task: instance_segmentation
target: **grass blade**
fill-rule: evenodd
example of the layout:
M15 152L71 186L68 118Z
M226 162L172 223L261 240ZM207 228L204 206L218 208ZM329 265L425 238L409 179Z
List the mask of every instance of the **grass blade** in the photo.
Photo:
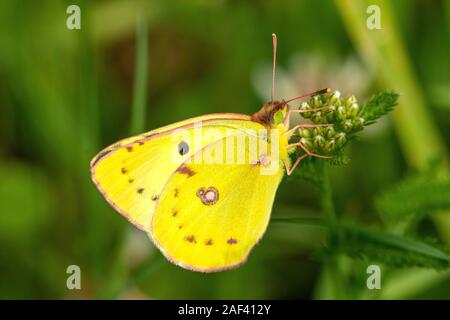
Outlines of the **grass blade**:
M137 23L136 55L135 72L133 95L133 103L131 119L130 132L132 134L137 134L145 130L146 109L147 93L147 84L148 62L148 29L147 20L144 15L139 15Z

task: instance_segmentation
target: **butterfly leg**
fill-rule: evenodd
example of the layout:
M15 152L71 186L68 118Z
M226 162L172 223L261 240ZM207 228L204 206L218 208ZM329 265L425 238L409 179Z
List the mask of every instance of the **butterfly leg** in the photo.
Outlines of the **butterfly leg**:
M297 159L291 169L290 166L287 162L284 162L286 170L287 175L290 176L301 161L302 160L308 156L310 155L306 153L301 156L297 158Z
M320 158L333 158L336 156L327 156L318 154L311 151L305 147L302 143L298 142L293 144L288 145L288 149L290 147L300 147L305 152L302 156L298 157L293 166L290 169L290 165L286 162L284 163L285 165L287 175L290 176L295 169L303 159L309 156L312 156Z
M311 151L300 142L298 142L293 144L288 145L288 148L295 147L299 146L298 147L302 148L306 155L312 156L320 158L325 158L330 159L328 158L333 158L336 156L327 156L318 154Z

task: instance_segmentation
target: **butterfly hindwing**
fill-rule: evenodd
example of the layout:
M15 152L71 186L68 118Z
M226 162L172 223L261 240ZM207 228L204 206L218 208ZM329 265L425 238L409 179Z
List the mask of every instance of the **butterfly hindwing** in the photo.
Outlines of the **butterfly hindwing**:
M206 272L218 271L235 267L243 263L253 247L263 235L268 223L272 206L276 191L283 174L281 165L277 166L271 174L262 174L261 169L262 164L255 159L239 164L217 164L195 163L192 157L188 161L180 166L174 173L164 188L153 216L150 233L154 241L169 260L185 268ZM215 146L211 144L201 152L211 151ZM246 146L245 151L248 159L250 148ZM258 148L258 159L262 154Z

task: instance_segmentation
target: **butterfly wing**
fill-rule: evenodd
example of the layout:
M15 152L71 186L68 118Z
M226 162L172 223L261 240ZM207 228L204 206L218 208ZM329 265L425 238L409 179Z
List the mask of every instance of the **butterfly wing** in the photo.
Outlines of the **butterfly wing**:
M260 127L260 125L250 120L250 116L246 115L225 113L202 116L177 123L143 134L122 140L101 151L91 162L91 175L95 184L111 205L131 222L139 228L148 231L152 215L155 209L157 201L166 182L179 165L196 152L217 139L214 135L202 134L199 142L194 140L195 130L201 122L203 133L205 128L213 128L224 136L226 130L230 128ZM178 154L178 146L182 140L192 141L188 144L189 151L182 155Z
M262 174L262 163L253 161L245 164L208 164L189 161L180 166L170 179L164 188L153 216L150 233L153 240L167 258L176 264L188 269L205 272L213 272L236 267L245 262L252 248L262 236L267 227L276 191L283 175L283 170L280 162L271 174ZM215 147L215 143L206 147L202 152ZM249 148L246 148L247 157L249 152Z

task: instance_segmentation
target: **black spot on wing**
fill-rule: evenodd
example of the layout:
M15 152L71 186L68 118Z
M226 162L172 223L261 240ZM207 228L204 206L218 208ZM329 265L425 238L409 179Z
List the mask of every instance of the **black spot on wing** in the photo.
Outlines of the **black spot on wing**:
M177 173L188 175L186 176L191 177L196 174L196 172L192 170L188 167L185 165L180 166L176 171L179 172Z
M194 235L190 235L192 236L189 236L185 238L186 240L187 241L191 243L196 243L196 240Z

